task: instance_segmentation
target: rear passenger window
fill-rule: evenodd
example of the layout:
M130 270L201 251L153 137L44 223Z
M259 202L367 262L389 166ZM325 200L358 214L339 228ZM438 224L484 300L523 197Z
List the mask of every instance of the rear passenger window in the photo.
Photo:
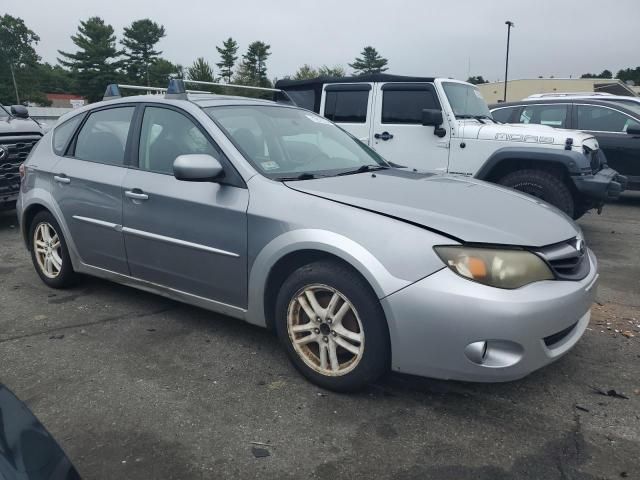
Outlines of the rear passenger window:
M135 107L121 107L102 110L90 114L87 120L78 134L74 156L79 159L114 165L123 165L126 143L131 122Z
M53 134L53 146L54 152L58 155L64 155L64 151L73 133L83 117L83 115L79 114L63 123L55 128Z
M337 123L365 123L367 115L369 92L368 90L361 90L355 91L351 90L343 91L326 91L325 102L324 117Z
M218 152L193 122L184 115L171 109L154 107L146 107L143 120L139 148L139 168L149 171L173 175L173 164L178 155L189 154L207 154L219 159Z
M391 88L383 88L382 116L382 123L393 124L422 124L422 109L440 109L432 91L424 89L406 90L395 90Z
M514 112L514 108L499 108L499 109L492 111L492 117L497 121L503 123L509 123Z
M540 124L560 128L566 128L568 116L568 105L563 104L561 105L536 105L524 106L520 115L519 123L529 123Z

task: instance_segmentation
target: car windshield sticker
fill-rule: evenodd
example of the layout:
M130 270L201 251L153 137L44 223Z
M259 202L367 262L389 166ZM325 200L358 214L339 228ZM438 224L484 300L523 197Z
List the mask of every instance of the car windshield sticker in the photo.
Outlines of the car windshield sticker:
M276 162L272 161L264 161L266 162L261 162L261 165L264 170L274 170L280 168L278 164Z

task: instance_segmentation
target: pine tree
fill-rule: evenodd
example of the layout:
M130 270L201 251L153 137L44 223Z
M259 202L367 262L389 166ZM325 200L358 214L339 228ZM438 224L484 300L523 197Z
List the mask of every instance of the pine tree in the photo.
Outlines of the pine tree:
M271 55L270 51L270 46L260 41L255 41L250 44L245 55L243 55L243 60L236 77L238 83L245 85L267 87L272 86L267 76L267 68L266 64L267 58Z
M221 57L221 61L215 65L219 68L221 77L228 83L230 83L233 75L233 69L238 58L237 54L238 48L238 43L230 37L224 42L222 47L215 46Z
M123 53L116 48L116 40L113 27L107 24L99 17L92 17L85 21L81 21L76 35L72 35L71 39L79 50L75 53L58 52L62 58L57 58L60 64L71 69L77 80L77 91L88 98L90 102L97 101L101 99L107 84L117 81L119 75L118 71L122 62L117 58Z
M150 86L150 68L159 58L162 52L154 49L155 45L166 35L164 27L148 19L135 20L130 26L124 28L124 37L120 42L125 48L124 52L125 58L124 63L129 79L133 83L143 83Z
M207 61L202 57L198 57L192 66L187 69L187 74L186 76L188 80L203 81L209 82L213 82L214 80L213 70Z
M294 80L302 80L315 78L319 76L318 72L315 68L308 64L305 64L301 67L300 67L293 77Z
M385 58L381 57L375 48L370 46L366 46L361 53L361 57L357 57L353 63L348 65L354 69L354 74L358 75L376 73L381 73L387 70L386 66L389 61Z
M324 65L318 69L319 76L328 77L342 77L346 76L345 70L341 65L336 65L332 67L326 66L328 65Z

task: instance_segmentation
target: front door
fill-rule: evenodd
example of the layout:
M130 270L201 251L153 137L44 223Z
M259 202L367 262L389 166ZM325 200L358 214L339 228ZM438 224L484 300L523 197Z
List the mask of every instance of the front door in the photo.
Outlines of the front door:
M640 184L640 138L627 132L628 127L640 128L640 122L620 111L609 107L593 105L579 104L576 107L576 128L592 134L597 138L601 150L605 153L609 166L623 175L628 176L630 183Z
M373 111L373 83L348 83L346 84L329 84L324 87L320 108L320 112L328 119L336 123L364 143L370 146L370 130Z
M128 169L123 185L124 203L123 231L130 271L133 277L233 306L242 307L246 305L247 266L246 259L248 190L244 188L220 183L179 181L173 175L173 162L177 156L184 154L209 154L219 159L226 168L230 168L220 150L208 137L198 123L184 112L174 108L147 105L144 109L140 131L137 168Z
M92 266L123 274L128 274L128 269L122 232L122 184L127 170L124 166L128 137L135 106L120 106L97 110L91 113L70 145L68 155L61 158L54 168L53 195L58 203L71 234L69 241L73 243L83 263Z
M372 145L375 150L387 160L402 165L423 170L447 171L449 156L450 133L448 128L443 130L445 134L441 137L435 135L433 126L422 126L422 109L441 109L433 84L427 83L384 83L378 84L374 106Z

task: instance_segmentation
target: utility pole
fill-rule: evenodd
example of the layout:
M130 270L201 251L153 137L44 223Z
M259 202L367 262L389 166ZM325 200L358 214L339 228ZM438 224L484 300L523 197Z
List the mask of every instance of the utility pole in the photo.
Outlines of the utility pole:
M505 66L504 89L504 94L503 101L506 102L507 98L507 93L508 71L509 54L510 38L510 29L515 26L514 22L508 20L504 23L507 25L507 42L506 57Z
M16 104L20 104L20 102L17 85L14 72L13 65L11 62L9 64L13 82L16 98Z

